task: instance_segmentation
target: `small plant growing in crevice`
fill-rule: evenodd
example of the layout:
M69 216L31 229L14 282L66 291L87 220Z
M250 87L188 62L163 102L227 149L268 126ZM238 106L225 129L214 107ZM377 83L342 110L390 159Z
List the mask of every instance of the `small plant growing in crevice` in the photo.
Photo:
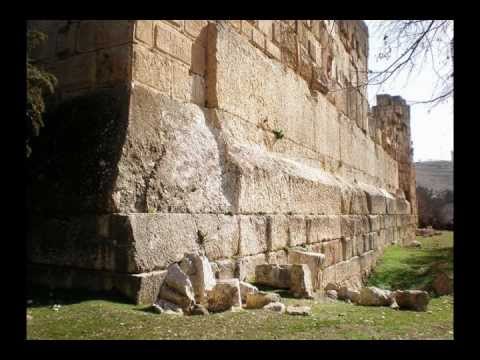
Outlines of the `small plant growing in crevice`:
M205 241L208 234L203 232L200 230L198 230L197 233L197 240L198 244L203 245Z
M275 129L277 130L273 130L274 136L275 134L276 139L282 139L284 136L283 130L279 129Z

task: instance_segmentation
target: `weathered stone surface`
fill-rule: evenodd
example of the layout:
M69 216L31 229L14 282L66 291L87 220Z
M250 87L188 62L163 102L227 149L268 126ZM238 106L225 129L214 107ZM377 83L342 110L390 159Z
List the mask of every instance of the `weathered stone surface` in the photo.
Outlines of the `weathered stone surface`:
M201 304L205 304L207 300L206 293L213 289L216 283L215 276L212 270L211 266L207 257L196 254L186 254L180 265L182 269L188 276L192 284L196 303ZM188 270L183 269L182 264L188 261L189 263Z
M272 311L273 312L284 313L286 308L284 304L280 302L271 302L263 307L264 310Z
M169 310L175 312L182 314L183 314L183 311L181 307L176 304L170 302L163 299L158 299L152 306L153 310L158 313L160 314L164 313Z
M311 314L311 308L307 306L287 306L286 309L286 313L290 315L301 316L310 316Z
M327 290L326 292L326 296L331 299L336 300L337 300L338 296L337 291L335 290Z
M214 273L216 279L228 279L236 277L235 275L237 266L235 260L225 259L223 260L217 260L217 261L213 263L211 263L216 265L216 269ZM213 267L212 270L213 272Z
M188 308L195 303L195 296L192 284L188 276L181 269L178 264L173 264L169 267L159 294L159 298L163 299L178 305L184 309Z
M292 265L265 264L257 265L255 269L255 283L281 289L289 289L291 286L291 273Z
M350 288L346 286L341 286L337 291L338 295L338 299L343 300L349 300L354 303L358 303L360 299L360 291L353 289Z
M280 297L278 294L261 291L259 291L255 293L251 293L247 294L246 303L246 308L249 309L258 309L262 308L266 305L271 303L280 302Z
M191 309L189 312L189 315L208 315L209 313L205 306L204 306L200 304L195 304Z
M256 281L256 266L262 264L266 264L267 261L265 253L256 255L244 257L237 259L236 264L236 272L235 277L242 281L247 281L251 282Z
M333 239L340 238L341 234L340 216L331 215L331 216L309 216L310 226L308 234L308 242L310 244Z
M266 217L260 216L240 216L240 240L239 255L244 256L252 255L267 251L267 221Z
M400 308L401 309L408 309L418 311L426 311L428 304L430 300L430 297L426 291L416 290L397 290L392 293L392 296L395 300Z
M38 146L30 191L34 195L30 202L37 213L60 218L35 228L29 245L32 262L108 272L104 281L91 280L94 288L119 288L126 294L136 294L147 283L142 297L157 297L161 285L168 296L181 302L178 291L148 275L181 260L185 253L199 252L218 264L214 270L202 265L202 273L214 273L217 278L255 279L255 265L269 263L285 264L287 247L298 246L325 254L325 261L305 259L313 288L332 281L347 287L358 283L373 267L384 246L394 243L406 245L413 241L416 217L414 175L411 168L409 110L402 99L380 95L370 115L364 87L345 92L334 91L339 86L356 86L367 73L367 41L364 28L345 31L341 22L328 24L318 21L220 21L190 20L76 21L46 21L44 27L49 38L40 54L47 68L58 74L60 109L53 122L55 153L62 156L50 156L47 141L44 155ZM198 302L206 282L199 279L192 261L181 264L191 281ZM88 281L74 279L68 271L61 282L67 286ZM115 283L116 274L127 274L133 285Z
M309 267L305 264L292 264L290 270L290 286L289 288L292 293L294 297L300 298L304 298L313 299L313 289L311 280L312 276Z
M453 294L453 277L448 275L444 272L439 272L435 277L432 284L433 289L438 296Z
M215 286L212 290L207 292L208 302L208 310L212 312L217 312L229 310L233 307L237 306L241 306L241 299L239 281L238 279L227 279L223 280L218 280Z
M246 282L240 281L239 283L241 296L242 302L246 302L246 301L248 294L254 294L258 292L258 288Z
M291 264L305 264L309 267L311 275L311 282L314 289L318 288L320 285L320 273L323 267L325 260L325 255L320 253L308 252L293 249L288 251L288 262Z
M273 215L268 217L268 230L267 245L269 251L273 251L285 248L288 244L289 238L289 234L288 217L284 215Z
M360 290L360 297L358 301L359 305L372 306L389 306L392 301L390 297L390 293L388 291L380 289L376 287L370 286L372 287L365 287Z

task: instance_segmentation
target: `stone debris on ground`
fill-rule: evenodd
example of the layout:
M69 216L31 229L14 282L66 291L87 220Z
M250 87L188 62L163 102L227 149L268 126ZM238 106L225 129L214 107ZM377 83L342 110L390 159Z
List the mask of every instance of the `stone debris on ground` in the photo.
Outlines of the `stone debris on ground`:
M268 304L263 307L264 310L272 311L273 312L284 313L286 308L284 304L280 302L273 302Z
M394 298L398 305L400 309L405 309L419 311L426 311L430 298L428 292L420 290L397 290L392 293L392 297Z
M249 309L258 309L262 308L266 305L273 302L280 302L280 295L279 295L275 293L271 293L262 291L258 291L257 293L251 293L247 295L246 304L246 308Z
M286 313L290 315L299 316L310 316L311 314L311 308L308 306L301 306L295 305L293 306L287 306L286 309Z
M434 291L438 296L449 295L453 293L453 277L442 271L435 276L432 285Z
M360 292L360 295L358 303L365 306L390 306L392 302L391 295L391 291L382 289L372 286L369 287L363 287Z
M326 292L326 296L331 299L336 300L338 299L338 295L336 290L327 290Z
M240 281L240 289L242 302L246 302L247 296L249 294L254 294L258 292L258 288L253 285L243 281Z
M206 307L200 304L195 304L192 308L189 313L189 315L208 315L209 313L209 312Z
M242 303L241 300L240 288L238 279L226 279L224 280L218 280L216 284L212 290L208 292L208 310L214 312L219 312L228 310L235 306L241 306Z
M262 264L255 267L255 279L256 283L279 289L289 289L293 296L297 298L302 298L313 299L313 295L312 276L309 267L305 264L288 264L284 265L274 264Z

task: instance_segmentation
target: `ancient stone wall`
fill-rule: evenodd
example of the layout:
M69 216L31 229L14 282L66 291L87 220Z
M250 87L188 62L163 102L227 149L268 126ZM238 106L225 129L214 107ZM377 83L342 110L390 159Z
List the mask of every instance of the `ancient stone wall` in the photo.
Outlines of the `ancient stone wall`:
M99 289L117 289L139 303L154 299L166 267L189 251L201 250L219 266L218 276L252 280L257 263L289 263L289 249L299 247L326 255L325 265L318 271L320 290L329 282L357 284L369 273L385 246L394 243L406 244L415 237L415 184L412 172L408 105L396 97L380 96L370 114L364 84L367 72L368 30L362 21L270 21L139 20L135 21L50 21L39 24L51 37L38 56L60 79L57 102L48 123L55 141L37 145L36 166L32 171L31 192L32 223L29 239L29 254L35 281L70 287L82 286Z

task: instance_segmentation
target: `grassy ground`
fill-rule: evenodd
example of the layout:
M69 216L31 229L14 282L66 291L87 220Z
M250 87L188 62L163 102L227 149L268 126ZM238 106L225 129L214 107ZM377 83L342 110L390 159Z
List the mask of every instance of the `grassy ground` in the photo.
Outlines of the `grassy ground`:
M385 307L365 307L348 304L338 301L325 301L299 300L288 298L283 299L286 304L304 304L312 307L312 317L298 317L259 310L249 310L238 312L227 312L205 316L177 317L170 315L159 315L152 313L144 306L135 306L115 300L104 300L83 298L71 293L64 294L56 293L56 300L38 294L26 312L34 318L27 323L27 339L453 339L453 296L446 296L432 299L427 312L395 311ZM392 248L387 250L383 260L371 281L389 284L400 282L401 276L396 275L397 271L410 273L405 263L410 264L415 268L438 262L438 258L448 258L446 248L452 247L453 241L451 234L445 234L438 238L419 239L426 247L422 250ZM57 312L52 309L49 303L64 303ZM410 283L422 282L427 280L415 280L412 275Z
M430 291L430 286L436 274L441 271L445 272L450 275L453 274L453 232L442 232L442 234L434 237L416 237L422 244L422 249L403 248L399 246L393 246L388 248L369 280L369 285L390 289L423 289Z

